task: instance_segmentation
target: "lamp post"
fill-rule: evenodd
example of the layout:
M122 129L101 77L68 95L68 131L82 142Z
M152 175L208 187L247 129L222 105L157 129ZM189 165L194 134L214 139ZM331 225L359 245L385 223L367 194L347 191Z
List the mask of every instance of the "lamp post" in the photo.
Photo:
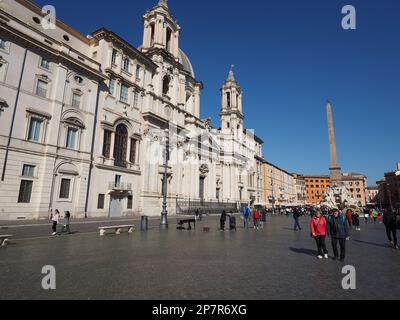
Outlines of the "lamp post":
M273 177L273 173L272 168L270 172L271 174L271 179L272 195L272 214L274 217L275 213L275 208L274 204L275 202L274 192Z
M168 220L167 215L168 217L167 204L167 195L168 193L167 188L168 184L167 179L168 175L168 171L169 149L169 132L166 128L165 132L166 138L166 142L164 156L164 164L163 185L163 202L161 216L160 229L165 230L169 229L168 228Z

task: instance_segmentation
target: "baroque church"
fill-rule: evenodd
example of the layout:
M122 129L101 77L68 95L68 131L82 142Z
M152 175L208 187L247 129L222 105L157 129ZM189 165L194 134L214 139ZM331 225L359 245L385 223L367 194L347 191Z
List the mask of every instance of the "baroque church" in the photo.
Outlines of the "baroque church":
M0 220L29 219L47 219L53 210L70 211L74 217L160 216L163 198L166 193L169 214L189 213L196 208L222 208L222 203L236 209L245 204L253 204L263 200L262 149L263 141L244 127L243 96L232 67L221 89L220 128L212 128L210 118L201 119L200 100L203 83L196 78L193 66L181 47L180 38L181 28L174 19L166 0L161 0L143 16L143 43L138 49L108 29L102 28L86 37L57 18L52 26L44 29L42 9L32 2L25 0L3 0L0 7Z

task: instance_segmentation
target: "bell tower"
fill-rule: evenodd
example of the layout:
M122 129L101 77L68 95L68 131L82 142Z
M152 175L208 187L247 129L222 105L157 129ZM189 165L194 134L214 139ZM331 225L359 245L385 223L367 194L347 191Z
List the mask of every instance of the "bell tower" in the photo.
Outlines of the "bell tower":
M172 14L168 7L167 0L159 0L157 5L155 6L143 16L144 30L142 50L145 53L153 49L162 49L170 53L178 62L179 58L179 38L181 29L177 22L173 18Z
M243 129L243 122L244 116L242 110L242 92L240 87L236 82L233 69L235 67L232 65L230 69L229 74L227 80L223 84L221 91L222 101L221 106L220 120L221 130L225 132L238 132L239 136Z

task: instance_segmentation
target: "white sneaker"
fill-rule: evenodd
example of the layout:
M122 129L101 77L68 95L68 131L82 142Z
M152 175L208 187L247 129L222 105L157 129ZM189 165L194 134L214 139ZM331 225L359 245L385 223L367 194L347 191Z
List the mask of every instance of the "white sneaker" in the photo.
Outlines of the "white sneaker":
M53 236L57 234L56 232L53 232L52 235Z
M319 259L323 259L323 256L319 255L316 257Z
M327 259L329 258L327 253L326 255L325 253L324 258Z

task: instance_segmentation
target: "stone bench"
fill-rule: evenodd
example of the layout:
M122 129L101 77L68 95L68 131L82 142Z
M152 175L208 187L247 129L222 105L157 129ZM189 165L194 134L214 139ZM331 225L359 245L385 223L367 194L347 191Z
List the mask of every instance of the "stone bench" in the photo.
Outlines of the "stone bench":
M6 246L8 241L8 239L12 237L12 235L0 235L0 246Z
M100 236L104 236L105 235L107 230L115 230L115 234L119 235L123 229L127 229L129 234L133 233L133 231L135 227L134 225L122 225L118 226L106 226L100 227L99 226Z

